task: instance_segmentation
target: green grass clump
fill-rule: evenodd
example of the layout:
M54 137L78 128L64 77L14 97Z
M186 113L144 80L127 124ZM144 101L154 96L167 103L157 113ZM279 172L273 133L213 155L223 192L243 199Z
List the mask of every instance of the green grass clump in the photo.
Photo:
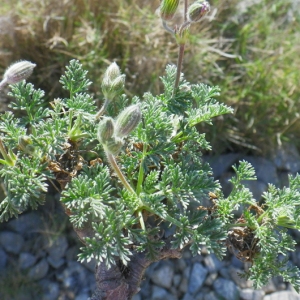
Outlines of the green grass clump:
M236 109L234 115L219 118L213 127L202 127L208 134L213 146L221 151L248 149L256 151L267 151L271 147L289 140L299 144L299 102L300 90L298 86L299 80L299 37L300 22L299 9L290 1L281 0L277 1L263 0L247 7L247 1L225 1L216 0L210 1L212 6L210 17L192 28L193 34L187 47L183 70L188 81L201 82L221 86L222 101ZM116 61L127 76L126 89L132 93L142 94L146 90L156 93L162 91L157 79L167 63L176 62L177 48L169 34L163 30L161 23L155 12L160 2L140 0L123 1L113 0L109 1L99 0L38 1L4 0L0 10L0 23L6 22L5 30L0 31L0 67L5 68L10 62L20 58L34 61L39 69L38 76L34 81L51 96L56 97L58 87L52 84L57 81L70 58L79 58L95 83L93 93L101 101L100 85L103 73L110 61ZM175 17L170 26L175 25L177 16Z

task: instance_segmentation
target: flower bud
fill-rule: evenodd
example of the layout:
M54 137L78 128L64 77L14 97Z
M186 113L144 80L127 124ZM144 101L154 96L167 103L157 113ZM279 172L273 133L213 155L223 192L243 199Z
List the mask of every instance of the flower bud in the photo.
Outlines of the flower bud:
M130 132L136 128L139 123L141 119L141 112L139 103L128 107L123 110L117 118L116 120L115 133L116 136L121 137L127 136Z
M178 45L182 45L187 43L189 39L189 32L190 34L189 25L183 25L185 26L181 26L175 33L175 38Z
M97 137L99 141L101 144L105 144L109 139L111 139L114 133L114 121L113 119L109 117L105 117L100 121L98 126Z
M105 144L103 144L105 150L111 154L113 155L117 155L120 151L124 143L122 139L114 136L113 137L108 140L107 140Z
M111 82L112 81L121 75L121 72L119 66L114 62L110 64L110 65L106 70L104 76L104 78L108 78Z
M2 82L0 84L2 86L5 84L14 84L28 78L32 73L34 68L37 65L27 61L20 61L18 62L13 64L8 68L4 74Z
M124 89L125 79L125 75L122 75L118 66L114 61L107 69L104 75L102 83L102 91L106 99L112 99L117 95Z
M160 16L163 20L168 21L166 20L171 20L175 14L179 4L179 0L162 0L161 4L160 5Z
M210 6L208 2L206 1L197 1L190 5L188 9L187 14L188 21L192 22L190 23L195 23L201 20L202 17L210 11Z

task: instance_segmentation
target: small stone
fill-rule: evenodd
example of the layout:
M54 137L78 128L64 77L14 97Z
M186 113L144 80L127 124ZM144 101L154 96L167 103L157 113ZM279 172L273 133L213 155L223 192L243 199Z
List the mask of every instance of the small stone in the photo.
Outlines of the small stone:
M185 270L183 272L183 277L185 278L189 278L190 276L191 270L191 266L189 266L191 265L187 266Z
M265 293L264 291L260 290L255 290L248 288L246 289L244 289L240 290L240 295L241 299L246 300L263 300Z
M267 295L262 299L265 300L300 300L300 295L294 293L289 291L282 291L278 292L275 292L269 295Z
M215 292L212 291L204 295L204 300L218 300L221 298L217 296Z
M202 292L197 293L197 294L194 299L195 300L204 300L204 295L205 297L206 293L201 291Z
M151 278L152 281L157 285L164 288L169 288L171 287L174 274L174 270L173 265L167 263L160 265L159 269L155 270L152 275Z
M17 218L10 220L7 225L7 228L21 234L21 235L26 237L27 235L33 233L31 232L36 232L44 228L44 222L41 217L41 215L37 212L28 212L30 213L26 213L22 214Z
M51 266L56 269L57 269L63 265L65 263L65 259L63 258L58 258L58 259L51 256L49 256L48 255L47 260L50 265Z
M30 253L26 252L22 252L19 257L19 265L21 269L26 269L32 266L36 263L37 258L33 255Z
M206 267L206 269L210 272L208 273L213 273L217 272L222 268L223 264L214 254L210 254L204 258L204 263Z
M186 293L182 299L183 300L195 300L195 297L188 293Z
M214 282L213 286L216 293L220 296L224 298L224 300L238 300L239 298L239 293L237 288L235 284L231 281L226 279L220 278L219 278Z
M59 284L51 281L47 279L44 279L40 281L40 285L42 286L43 290L43 294L41 300L56 300L58 299L60 290L59 289Z
M179 286L179 291L183 293L186 293L188 289L188 280L187 278L183 278Z
M174 275L173 280L173 286L177 287L180 283L182 278L183 277L179 274L175 274L177 275Z
M233 255L231 259L231 265L238 269L242 270L244 267L244 263L240 260L234 255Z
M23 237L19 234L13 232L7 231L2 231L4 232L0 232L0 245L8 252L14 254L19 254L23 246L24 242L24 241Z
M32 280L39 280L45 277L47 274L49 267L48 263L47 263L46 259L43 259L40 261L34 266L29 270L28 275Z
M161 287L157 286L153 286L151 300L167 300L165 299L172 300L177 300L177 297L173 296L172 294L168 293L168 291Z
M54 260L58 260L63 257L65 256L67 248L68 248L68 244L67 240L65 236L60 236L58 237L52 241L52 242L46 250L48 252L49 256L53 258Z
M217 279L218 275L218 273L210 273L207 277L204 284L208 286L211 286L216 279Z
M87 300L89 296L89 295L85 293L82 293L78 295L75 297L75 300Z
M222 277L226 279L231 279L230 273L229 272L228 267L224 267L222 268L221 268L219 272Z
M74 291L75 293L80 292L82 292L82 288L86 286L88 283L89 278L88 273L84 266L77 262L71 261L72 262L68 262L68 267L61 273L57 274L57 279L61 281L63 283L63 287L70 290Z
M177 261L175 266L176 270L183 272L186 268L187 265L184 259L178 259L178 261Z
M207 269L202 266L201 264L197 263L196 262L193 266L191 273L191 275L189 279L189 283L188 290L191 294L194 294L198 292L201 288L205 280L208 273Z

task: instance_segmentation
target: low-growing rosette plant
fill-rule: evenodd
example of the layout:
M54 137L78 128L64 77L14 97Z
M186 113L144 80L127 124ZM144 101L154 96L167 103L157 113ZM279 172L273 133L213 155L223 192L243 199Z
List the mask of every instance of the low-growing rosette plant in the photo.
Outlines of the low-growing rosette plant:
M237 175L232 179L233 189L228 197L223 196L219 183L214 180L210 166L202 160L201 152L210 150L210 146L204 135L195 126L202 122L211 124L212 119L223 114L232 113L232 109L214 99L219 95L219 88L187 82L180 70L190 25L201 19L210 10L207 1L197 1L190 6L184 1L185 14L183 24L172 29L167 25L178 6L175 0L163 0L160 7L164 27L174 36L179 46L179 57L177 66L168 65L160 79L164 89L162 94L156 95L146 92L142 99L135 97L129 98L123 92L125 77L116 63L112 63L104 74L102 86L103 98L100 109L88 91L91 82L79 61L71 60L60 80L62 86L68 93L68 97L55 99L46 105L44 99L44 92L25 82L35 65L25 61L12 66L6 71L2 85L11 84L11 110L2 114L0 120L1 175L7 196L0 204L0 221L6 221L11 217L16 217L30 207L35 209L43 203L49 184L58 184L63 207L83 245L79 257L80 261L96 259L96 289L91 299L125 300L137 293L145 270L153 262L163 259L180 257L183 249L188 246L193 255L201 254L202 245L221 259L228 249L243 261L252 263L249 271L241 275L254 281L255 288L266 284L270 277L280 275L299 291L299 269L288 264L288 251L294 251L295 242L288 232L288 228L299 229L300 177L290 177L290 186L280 189L272 185L264 195L265 203L261 206L243 184L244 180L256 180L254 171L250 164L244 161L233 167ZM7 73L13 78L18 78L17 82L7 82ZM241 206L243 212L237 219L234 214Z

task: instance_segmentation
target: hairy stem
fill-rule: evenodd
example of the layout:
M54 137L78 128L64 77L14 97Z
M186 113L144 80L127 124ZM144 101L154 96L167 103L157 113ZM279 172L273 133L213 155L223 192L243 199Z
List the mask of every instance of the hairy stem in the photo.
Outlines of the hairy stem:
M109 99L105 99L105 101L103 105L96 115L95 114L95 119L99 119L103 114L107 108L109 103L110 103L110 100Z
M178 56L177 65L177 69L175 82L173 92L173 98L179 85L180 77L182 66L184 54L185 46L185 44L180 44L179 47Z
M136 195L135 191L133 189L130 185L120 169L116 161L114 156L111 153L107 152L106 151L107 158L111 166L126 189L132 194Z
M130 185L126 179L124 175L120 169L116 161L114 156L110 153L106 152L107 157L110 164L113 169L122 183L129 192L137 197L138 197L136 193L132 187ZM142 229L145 230L146 228L144 222L143 216L141 211L139 209L138 213L139 221ZM140 206L143 206L143 204L141 200L140 201Z

